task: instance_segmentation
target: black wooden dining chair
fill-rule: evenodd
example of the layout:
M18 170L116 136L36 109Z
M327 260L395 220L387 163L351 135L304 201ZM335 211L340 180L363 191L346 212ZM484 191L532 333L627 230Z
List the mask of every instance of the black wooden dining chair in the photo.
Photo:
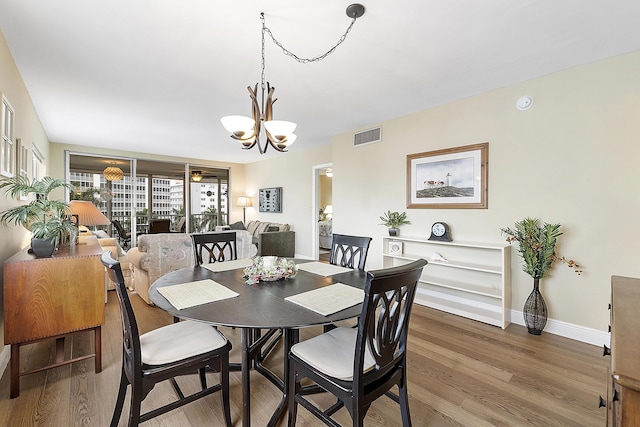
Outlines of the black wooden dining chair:
M118 240L123 249L125 249L130 245L131 239L131 233L126 231L122 225L118 220L110 220L115 229L118 236Z
M232 345L222 334L213 327L204 323L189 321L183 321L165 326L140 335L133 309L128 296L120 264L111 258L110 252L105 252L102 256L102 263L107 269L109 277L115 284L122 318L123 338L123 349L120 385L110 427L117 427L123 407L128 385L131 385L128 425L135 426L143 422L220 390L225 421L228 427L232 425L230 412L229 389L229 355ZM141 403L156 384L166 380L170 380L179 399L141 415ZM187 396L183 394L174 377L199 372L201 390ZM205 368L209 368L219 372L219 383L207 387Z
M357 268L364 272L369 247L372 237L353 236L340 234L333 234L329 262L332 264L350 268Z
M193 244L195 267L207 263L222 262L237 259L236 232L223 232L221 233L197 233L191 234Z
M298 402L326 424L332 426L340 426L331 416L342 407L346 407L353 421L353 426L363 426L363 421L372 402L385 394L399 404L403 427L411 426L408 400L406 355L409 320L418 281L427 260L420 259L405 265L368 272L363 306L357 328L340 327L294 345L289 352L289 427L295 426ZM306 393L299 383L305 378L310 379L322 389L336 396L338 401L327 409L323 410L304 397ZM394 386L398 386L398 396L389 391Z

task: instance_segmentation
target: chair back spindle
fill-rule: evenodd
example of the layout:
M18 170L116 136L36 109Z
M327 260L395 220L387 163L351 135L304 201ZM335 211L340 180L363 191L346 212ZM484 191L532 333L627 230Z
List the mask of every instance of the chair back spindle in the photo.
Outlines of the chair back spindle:
M372 237L353 236L340 234L333 234L331 247L330 258L329 260L330 264L338 265L349 268L356 268L364 272L369 247Z
M224 232L222 233L212 233L190 234L193 242L195 265L198 266L207 263L222 262L237 259L236 232Z

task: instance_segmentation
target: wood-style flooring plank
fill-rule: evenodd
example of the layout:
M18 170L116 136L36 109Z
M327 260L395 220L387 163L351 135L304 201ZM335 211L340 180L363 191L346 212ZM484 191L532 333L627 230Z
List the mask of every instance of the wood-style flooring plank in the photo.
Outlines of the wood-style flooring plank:
M597 407L598 395L606 393L607 358L603 358L601 348L545 333L540 336L529 335L524 327L512 324L505 330L439 311L416 305L412 314L408 350L410 407L413 426L459 427L465 426L602 426L605 422L605 409ZM119 310L114 292L110 292L102 330L103 372L95 375L93 359L22 377L20 397L9 400L9 369L0 377L0 426L105 426L109 424L117 393L121 366L122 336ZM144 426L198 427L204 425L223 425L220 397L215 394L146 422ZM264 427L281 395L270 382L257 373L251 372L252 426ZM399 406L384 396L373 403L365 421L367 427L401 427ZM148 305L133 293L131 298L142 333L172 322L172 317L158 308ZM51 341L22 347L21 369L31 369L51 362L55 356L55 343ZM235 426L240 426L242 394L240 372L232 372L230 378L232 419ZM80 333L68 339L65 348L67 357L90 353L93 347L92 334ZM174 398L170 384L161 384L154 389L143 403L144 410ZM231 361L240 361L240 329L220 328L233 344ZM301 406L298 411L298 425L308 427L323 426ZM275 371L282 373L282 350L278 346L265 364ZM197 376L179 378L180 384L190 392L198 387ZM321 328L301 329L301 340L321 333ZM335 415L343 425L350 425L350 416L344 408ZM312 397L327 406L334 402L330 396L321 395ZM119 424L125 426L129 405L127 400ZM208 381L217 381L217 373L208 373Z

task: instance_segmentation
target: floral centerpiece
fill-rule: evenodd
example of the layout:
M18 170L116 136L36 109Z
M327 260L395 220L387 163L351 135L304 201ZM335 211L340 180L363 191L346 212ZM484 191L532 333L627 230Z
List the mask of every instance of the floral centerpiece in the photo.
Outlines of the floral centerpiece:
M294 277L297 274L298 268L294 261L283 258L279 258L275 256L268 256L262 257L258 256L253 259L252 265L244 269L244 275L247 284L255 284L261 281L272 281Z

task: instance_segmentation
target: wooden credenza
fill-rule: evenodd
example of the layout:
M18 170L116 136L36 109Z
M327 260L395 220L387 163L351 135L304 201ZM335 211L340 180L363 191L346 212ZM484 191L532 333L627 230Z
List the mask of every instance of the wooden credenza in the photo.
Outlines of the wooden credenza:
M607 426L640 426L640 328L638 324L638 308L640 304L640 279L618 276L612 276L611 317L611 345L610 352L611 356L610 377L608 386L607 411Z
M5 344L11 344L11 360L10 365L11 375L10 398L19 396L21 376L86 359L95 356L95 372L101 372L101 326L104 322L104 268L101 263L102 250L97 241L86 245L62 246L51 258L37 258L25 249L19 252L4 262L4 332ZM20 346L49 339L56 339L56 360L54 364L20 373ZM65 360L64 349L64 337L72 333L86 330L94 330L94 353Z

